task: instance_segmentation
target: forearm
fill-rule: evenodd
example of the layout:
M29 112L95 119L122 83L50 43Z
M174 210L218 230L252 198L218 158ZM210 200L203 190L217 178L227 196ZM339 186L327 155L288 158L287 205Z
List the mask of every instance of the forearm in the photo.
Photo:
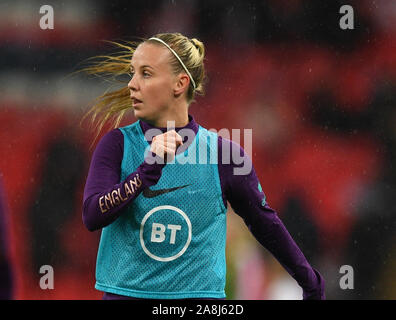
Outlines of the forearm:
M142 190L157 183L161 176L162 169L164 165L159 163L149 164L153 162L148 162L146 160L138 167L136 171L130 174L125 180L102 191L93 193L84 199L83 208L83 221L88 230L94 231L109 225L121 215L124 207L131 203L138 197ZM86 185L86 189L93 188Z
M312 268L300 249L274 210L267 205L257 209L256 213L252 215L250 221L245 221L250 231L260 244L273 254L273 255L285 269L297 282L303 288L304 294L304 298L315 298L319 299L324 298L324 282L320 274Z

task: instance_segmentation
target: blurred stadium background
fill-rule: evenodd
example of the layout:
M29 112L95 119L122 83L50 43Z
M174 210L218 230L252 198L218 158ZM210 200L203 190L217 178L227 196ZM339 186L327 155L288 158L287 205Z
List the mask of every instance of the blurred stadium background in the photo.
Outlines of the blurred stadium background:
M206 96L197 98L190 110L199 123L208 128L253 128L253 162L270 205L275 209L308 259L325 276L327 299L396 299L395 221L396 171L396 2L391 0L331 1L299 0L238 1L234 0L138 1L71 0L45 2L54 8L54 30L41 30L39 26L41 1L8 1L0 0L0 176L3 187L3 214L1 235L0 291L6 298L9 285L7 263L12 267L12 299L100 299L103 294L94 289L95 260L100 232L89 233L83 225L81 217L82 193L92 151L89 147L94 134L85 126L80 127L81 117L93 99L107 88L106 83L80 76L69 76L85 58L111 50L102 40L128 39L134 36L147 37L159 32L179 32L201 40L206 44L208 81ZM298 299L302 294L295 282L271 255L254 240L240 218L229 207L227 248L228 274L226 291L229 299ZM39 268L43 265L54 266L55 290L41 290ZM355 30L341 30L339 8L344 4L353 5ZM341 265L351 265L354 270L354 290L342 290L339 285ZM135 121L131 115L125 122Z

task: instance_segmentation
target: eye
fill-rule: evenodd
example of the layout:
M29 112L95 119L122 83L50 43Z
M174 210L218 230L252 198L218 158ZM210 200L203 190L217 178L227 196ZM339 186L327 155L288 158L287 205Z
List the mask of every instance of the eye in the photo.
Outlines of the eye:
M146 78L151 76L150 73L149 73L145 71L142 72L142 74L144 75L142 76ZM133 71L129 71L128 74L131 78L134 76L134 72Z

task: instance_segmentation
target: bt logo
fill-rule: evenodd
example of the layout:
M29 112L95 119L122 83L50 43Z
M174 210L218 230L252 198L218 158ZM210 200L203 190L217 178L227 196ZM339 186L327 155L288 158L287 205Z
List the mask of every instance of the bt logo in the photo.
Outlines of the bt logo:
M168 262L176 259L183 255L187 249L191 241L192 233L191 223L187 215L180 209L176 207L168 205L156 207L149 211L143 218L140 228L140 242L143 250L152 259L163 262ZM172 221L172 223L166 223L163 221Z
M166 239L165 233L166 229L165 225L158 223L153 223L152 225L151 242L162 242ZM171 230L170 239L170 244L175 244L176 232L179 230L181 230L181 226L179 225L168 224L167 228Z

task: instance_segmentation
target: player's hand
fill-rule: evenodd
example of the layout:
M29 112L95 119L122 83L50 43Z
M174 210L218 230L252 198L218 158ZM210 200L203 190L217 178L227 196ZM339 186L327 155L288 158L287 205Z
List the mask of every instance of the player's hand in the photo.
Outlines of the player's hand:
M182 138L175 130L171 130L162 134L161 134L154 137L151 144L150 151L154 153L160 157L166 161L164 162L169 162L173 160L176 154L176 150L179 146L183 144Z

